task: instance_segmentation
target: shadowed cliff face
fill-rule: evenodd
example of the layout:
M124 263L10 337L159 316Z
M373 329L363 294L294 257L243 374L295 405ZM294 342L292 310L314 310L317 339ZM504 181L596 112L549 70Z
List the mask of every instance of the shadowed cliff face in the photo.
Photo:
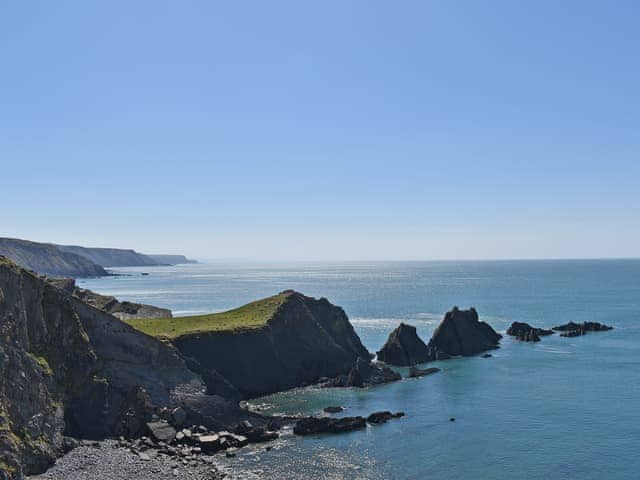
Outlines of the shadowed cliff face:
M292 291L263 328L230 332L214 332L190 334L175 338L173 343L185 356L193 358L206 370L218 372L235 387L242 397L254 397L311 383L322 377L329 377L347 373L359 357L369 359L370 355L355 332L343 310L324 299L317 300ZM210 393L216 393L217 384L209 385Z
M158 406L167 403L173 389L185 384L201 386L201 379L188 369L174 349L133 329L119 320L84 303L0 256L0 457L8 470L18 471L21 464L27 474L42 471L62 453L62 432L87 437L99 437L113 432L124 396L136 386L144 387Z
M409 366L428 361L430 357L427 346L417 335L416 327L402 323L390 334L382 349L377 353L378 359L391 365L404 366Z

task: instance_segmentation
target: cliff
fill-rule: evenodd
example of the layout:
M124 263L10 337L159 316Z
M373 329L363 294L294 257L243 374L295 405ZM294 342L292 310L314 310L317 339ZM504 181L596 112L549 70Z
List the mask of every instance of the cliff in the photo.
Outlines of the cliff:
M244 397L254 397L312 383L323 377L333 377L349 373L359 358L370 359L370 354L362 344L343 310L324 299L314 299L293 291L285 291L278 295L264 299L230 311L212 315L166 320L130 321L131 324L150 334L171 338L173 343L183 355L195 361L206 371L221 375ZM209 393L224 393L216 391L221 388L218 376L215 382L208 382Z
M24 240L8 238L0 238L0 255L10 258L16 263L26 269L53 276L72 277L89 277L104 276L108 274L103 267L84 257L71 252L62 251L56 246L51 244L32 242Z
M189 259L183 255L167 255L169 254L157 255L147 254L146 256L152 259L159 264L168 265L191 264L199 263L195 260Z
M130 249L100 248L92 248L77 246L56 245L61 251L75 254L85 258L96 264L105 267L145 266L153 266L161 264L149 256L139 253L134 250Z
M63 433L93 439L117 433L128 398L133 390L141 388L147 391L151 402L157 405L168 405L173 393L183 388L202 390L202 382L199 376L190 371L174 348L134 329L114 317L86 304L39 277L19 267L5 257L0 257L0 460L0 478L3 472L19 477L21 468L26 473L40 472L50 465L63 451Z

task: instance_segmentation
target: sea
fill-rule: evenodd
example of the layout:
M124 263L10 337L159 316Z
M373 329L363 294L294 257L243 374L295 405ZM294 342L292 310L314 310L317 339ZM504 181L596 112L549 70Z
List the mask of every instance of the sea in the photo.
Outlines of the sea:
M505 336L491 358L471 357L430 363L442 369L434 375L363 389L336 389L302 388L250 401L254 407L273 414L320 414L324 406L339 405L346 407L344 415L365 415L378 410L404 411L406 417L351 433L300 438L287 432L266 451L265 444L242 449L235 458L220 458L239 478L305 479L640 479L640 260L541 260L537 261L480 261L297 263L207 262L186 265L113 269L122 276L78 280L79 286L127 300L171 308L176 316L226 310L291 288L313 297L325 297L344 308L366 348L375 353L399 322L413 324L426 342L448 309L475 307L481 318L502 334L514 320L546 328L568 322L598 321L613 326L615 330L566 339L554 334L537 343L524 343Z

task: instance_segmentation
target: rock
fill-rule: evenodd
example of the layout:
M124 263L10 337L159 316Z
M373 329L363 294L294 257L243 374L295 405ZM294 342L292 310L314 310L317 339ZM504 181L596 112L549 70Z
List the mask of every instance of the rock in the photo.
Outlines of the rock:
M344 417L339 419L328 417L309 417L299 420L294 426L294 434L299 435L309 435L325 433L341 433L366 428L366 421L364 417L359 416L357 417Z
M385 344L381 350L376 353L379 360L392 365L401 366L408 366L426 362L430 359L428 350L426 345L417 335L416 327L401 323L389 336Z
M563 332L559 335L562 337L575 337L583 335L588 332L596 332L612 330L613 327L602 324L598 322L585 322L581 324L577 324L573 322L569 322L569 323L555 327L551 330Z
M181 407L177 407L171 411L170 417L172 424L176 427L183 427L187 419L187 414L185 410Z
M79 447L80 446L80 442L76 439L71 437L65 436L64 435L62 444L63 448L63 452L68 453L74 449Z
M486 353L481 356L483 358L491 358L492 356L492 354Z
M130 390L121 406L119 415L116 421L115 434L127 438L135 438L147 432L147 428L146 424L151 421L154 407L149 395L142 387L136 386Z
M142 452L138 452L137 454L141 460L146 461L150 461L151 459L151 457L146 453Z
M198 438L198 444L203 451L209 453L214 453L222 448L220 441L220 436L216 434L212 434L210 435L203 435Z
M323 409L323 410L325 413L329 413L331 414L335 413L339 413L345 410L344 407L340 406L328 406Z
M501 337L493 328L486 323L479 320L477 312L474 308L467 310L460 310L455 306L451 311L446 313L444 319L436 329L428 344L430 360L441 360L450 358L454 356L472 356L487 350L498 348L498 344Z
M176 438L176 430L170 425L164 421L159 421L157 422L150 422L146 424L149 431L151 435L155 440L170 443Z
M417 367L413 366L412 366L409 371L408 378L415 378L429 375L440 371L440 369L435 367L425 368L427 369L421 369Z
M506 332L508 335L516 337L517 340L528 342L536 342L540 341L540 336L544 336L553 334L553 330L547 330L540 328L536 328L526 323L520 322L513 322L512 324Z
M363 387L391 382L399 380L402 378L400 374L387 367L378 365L368 360L359 357L356 363L349 373L344 386L351 387L349 386Z
M455 420L454 416L453 418L452 416L449 420L451 421L449 422L454 422Z
M254 426L248 421L243 421L237 426L235 430L236 434L242 435L247 438L249 442L254 443L259 443L273 440L279 437L278 433L273 431L269 431L266 427L262 427Z
M400 418L404 416L404 412L398 412L394 414L389 411L382 411L378 412L374 412L367 417L366 422L372 424L378 424L385 423L389 420L395 418Z

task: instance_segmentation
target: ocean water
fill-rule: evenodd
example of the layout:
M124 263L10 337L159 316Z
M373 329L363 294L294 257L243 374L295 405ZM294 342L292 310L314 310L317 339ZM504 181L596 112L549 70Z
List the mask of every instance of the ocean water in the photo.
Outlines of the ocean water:
M512 321L524 321L544 328L571 321L600 321L614 326L615 330L576 338L546 337L537 344L520 343L505 337L491 358L472 357L432 363L443 370L431 376L365 389L300 389L253 400L253 404L268 412L318 414L326 405L344 405L346 415L365 415L379 409L407 412L405 418L343 435L300 438L286 433L269 452L262 446L244 449L236 458L223 460L231 466L245 471L247 478L294 479L640 479L640 260L597 260L589 261L545 261L268 264L224 263L117 269L131 276L79 280L80 286L121 298L171 308L177 315L223 310L291 288L312 296L323 296L344 308L369 351L380 349L390 331L402 321L416 325L425 342L446 311L456 304L461 308L476 306L481 318L502 333Z

